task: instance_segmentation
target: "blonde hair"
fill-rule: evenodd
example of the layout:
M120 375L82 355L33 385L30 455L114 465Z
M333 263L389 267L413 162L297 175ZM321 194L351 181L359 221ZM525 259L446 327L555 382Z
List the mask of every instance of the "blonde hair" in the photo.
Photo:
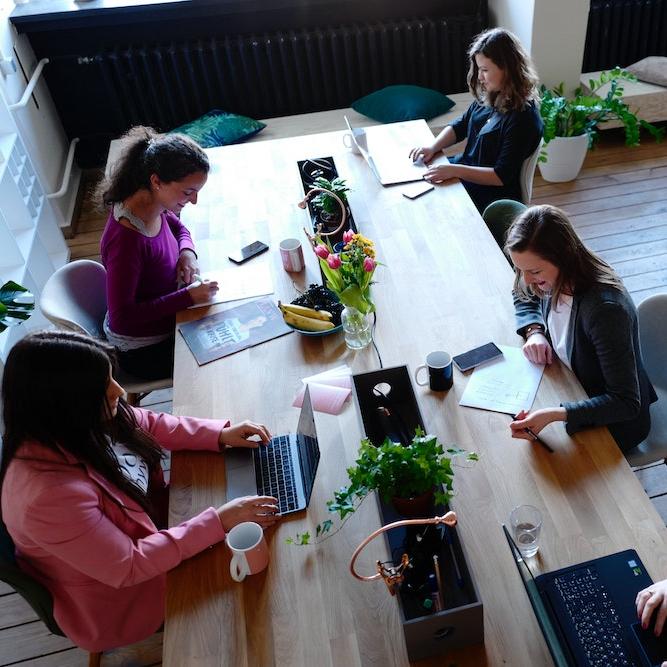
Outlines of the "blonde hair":
M476 36L468 51L470 64L467 81L470 91L479 102L493 107L502 112L522 110L529 101L539 102L538 87L538 78L530 57L514 34L504 28L493 28ZM478 67L474 57L479 54L484 55L504 72L503 90L486 95L478 78Z
M622 288L622 282L612 268L603 260L585 247L572 226L564 211L551 205L542 205L529 207L515 219L508 230L504 247L505 253L530 251L557 267L559 271L558 277L551 294L552 307L556 307L562 294L570 294L587 289L596 284L608 285L618 289ZM535 296L542 297L546 295L538 288L526 284L522 277L522 272L515 268L515 279L514 286L516 294L525 301Z

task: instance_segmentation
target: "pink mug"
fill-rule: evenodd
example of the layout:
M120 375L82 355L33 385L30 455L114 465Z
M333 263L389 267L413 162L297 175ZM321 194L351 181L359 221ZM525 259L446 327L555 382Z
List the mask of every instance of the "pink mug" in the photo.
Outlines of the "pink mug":
M232 558L230 564L230 574L235 581L240 582L244 580L246 576L258 573L267 567L269 559L269 552L262 528L259 524L252 522L243 522L232 528L226 536L226 544L232 552Z
M300 272L305 267L302 245L298 239L289 238L280 242L280 253L284 269L289 272Z

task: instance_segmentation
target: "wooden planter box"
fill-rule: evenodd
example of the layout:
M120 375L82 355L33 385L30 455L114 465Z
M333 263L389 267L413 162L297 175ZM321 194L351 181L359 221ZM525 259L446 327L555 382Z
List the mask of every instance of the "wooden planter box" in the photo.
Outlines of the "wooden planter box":
M394 529L385 534L393 562L398 565L404 552L411 555L414 567L408 573L396 596L398 602L408 655L411 661L444 654L454 649L483 642L483 605L469 568L465 550L458 531L437 526L411 526ZM411 437L417 426L424 426L407 367L402 366L354 375L355 391L367 438L378 445L386 435L402 434ZM433 571L432 554L438 554L442 582L443 608L440 612L423 604L431 597L425 574ZM383 525L402 519L391 505L385 504L378 496L378 504ZM448 508L441 506L435 508L435 515L444 515ZM389 407L390 417L377 407ZM379 396L374 391L375 386L386 396Z

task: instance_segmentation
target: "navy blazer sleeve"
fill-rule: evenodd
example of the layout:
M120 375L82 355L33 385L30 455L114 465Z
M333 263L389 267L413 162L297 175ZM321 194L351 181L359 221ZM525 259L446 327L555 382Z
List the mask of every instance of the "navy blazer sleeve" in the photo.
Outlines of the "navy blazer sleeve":
M479 103L473 102L463 114L453 121L450 125L455 132L457 143L464 140L468 135L470 119L475 109L479 107Z
M504 124L502 140L494 167L495 172L504 185L517 179L526 156L532 152L539 143L542 133L541 121L532 104L522 111L515 111L508 114Z
M594 308L586 318L587 333L594 349L602 376L603 387L601 393L585 400L563 403L567 413L566 430L571 434L587 427L600 426L634 419L639 415L641 404L640 388L633 342L633 324L630 313L619 303L603 301Z

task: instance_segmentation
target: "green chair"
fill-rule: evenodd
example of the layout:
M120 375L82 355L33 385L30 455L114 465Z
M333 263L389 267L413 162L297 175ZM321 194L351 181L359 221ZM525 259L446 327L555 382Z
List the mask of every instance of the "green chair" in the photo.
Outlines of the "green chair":
M45 625L50 632L59 636L65 636L54 617L53 612L53 599L50 591L39 582L19 568L15 556L15 546L8 532L4 523L0 520L0 580L6 583L25 599ZM89 667L100 667L101 653L89 653Z
M526 210L527 206L520 202L507 199L503 199L491 203L487 206L482 215L485 222L496 242L502 250L504 244L507 230L517 216Z

